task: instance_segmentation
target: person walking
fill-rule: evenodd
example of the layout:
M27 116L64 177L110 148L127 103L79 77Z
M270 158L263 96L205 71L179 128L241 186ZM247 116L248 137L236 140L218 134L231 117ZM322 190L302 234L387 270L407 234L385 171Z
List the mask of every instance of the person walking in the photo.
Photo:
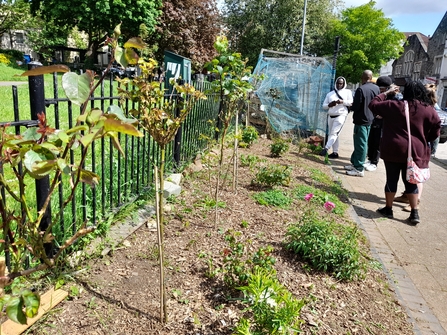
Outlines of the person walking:
M353 113L354 132L353 135L354 149L350 160L351 164L344 167L347 175L363 177L364 175L364 165L367 153L368 145L368 140L370 129L374 117L368 106L373 98L380 93L377 85L372 82L372 71L366 69L363 73L361 78L362 84L356 91L351 109Z
M411 207L411 212L408 221L413 225L420 223L418 208L418 185L407 182L406 175L408 152L408 139L407 123L405 113L405 104L408 104L411 135L411 154L414 162L421 169L428 168L431 154L431 150L428 143L434 140L439 136L441 122L439 116L431 105L427 92L423 84L416 81L406 83L403 94L403 100L393 100L388 98L398 93L398 87L393 85L386 91L378 95L370 102L369 107L375 115L380 115L383 119L383 128L380 149L380 157L384 162L386 173L385 196L386 206L377 210L380 214L389 218L393 218L393 205L400 174L405 186L405 192Z
M432 84L425 84L426 93L429 100L430 106L431 104L434 108L437 104L436 85ZM411 207L408 203L409 203L408 197L407 197L405 192L403 192L402 195L394 198L394 202L402 202L408 204L401 210L411 212ZM439 141L439 135L434 141L429 143L431 150L431 156L433 157L438 145ZM418 183L418 206L420 206L421 199L423 188L423 183Z
M368 138L367 162L363 165L366 171L376 171L377 167L380 157L380 141L382 133L382 119L380 116L376 115L373 120ZM378 86L381 93L387 90L392 83L391 77L387 76L380 76L376 81L376 85Z
M346 88L346 78L339 76L335 82L335 89L327 94L323 103L323 109L328 111L328 120L329 136L326 144L319 154L322 156L326 156L330 148L332 148L332 153L328 155L328 158L338 158L339 140L339 134L341 131L349 111L348 109L352 104L353 100L352 91Z

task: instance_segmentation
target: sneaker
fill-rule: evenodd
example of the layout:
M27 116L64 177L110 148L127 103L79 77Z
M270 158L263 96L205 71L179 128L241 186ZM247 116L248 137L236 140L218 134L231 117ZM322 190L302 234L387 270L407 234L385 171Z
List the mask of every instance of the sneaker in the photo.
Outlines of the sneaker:
M344 169L350 171L350 170L354 170L355 169L353 165L348 165L344 166Z
M329 154L328 157L329 158L336 159L334 158L339 158L339 157L338 153L332 152L334 153Z
M362 165L365 167L369 166L371 163L369 160L367 161Z
M389 218L393 218L393 212L392 208L388 207L386 207L386 206L382 208L377 210L377 212L381 214L381 215L386 217Z
M397 202L405 203L409 203L409 201L405 193L402 193L402 195L394 198L394 201Z
M354 168L351 170L346 171L346 174L351 176L355 176L362 177L364 176L364 171L358 171L358 170Z
M327 148L326 150L325 148L321 150L319 154L321 156L326 156L327 154Z
M368 171L370 171L371 172L376 170L377 169L377 165L373 164L368 164L370 165L365 166L365 170Z
M410 216L407 220L410 224L414 225L418 225L416 224L420 223L420 219L419 217L418 210L412 210Z

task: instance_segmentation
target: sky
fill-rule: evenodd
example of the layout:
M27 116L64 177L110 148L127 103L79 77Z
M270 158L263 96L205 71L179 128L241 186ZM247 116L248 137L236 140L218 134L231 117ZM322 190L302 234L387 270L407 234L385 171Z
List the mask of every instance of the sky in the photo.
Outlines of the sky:
M425 35L432 36L446 12L447 10L447 1L443 0L376 0L375 9L381 9L384 13L385 17L391 18L395 28L402 32L419 32ZM356 7L368 3L368 0L344 0L345 7Z
M380 9L384 12L385 16L392 19L395 28L402 32L419 32L431 37L447 10L447 0L375 0L376 3L375 8ZM346 7L359 6L369 2L368 0L343 0ZM222 5L223 0L218 0L219 5Z

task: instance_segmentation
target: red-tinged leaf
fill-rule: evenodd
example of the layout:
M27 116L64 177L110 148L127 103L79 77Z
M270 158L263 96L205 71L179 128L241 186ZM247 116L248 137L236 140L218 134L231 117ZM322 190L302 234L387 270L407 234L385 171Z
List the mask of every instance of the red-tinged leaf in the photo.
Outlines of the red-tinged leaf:
M128 123L122 122L121 120L111 119L105 119L104 122L104 128L105 132L118 132L129 135L138 137L142 137L145 135L137 129L132 125Z
M116 135L115 136L111 136L113 146L118 150L123 157L125 157L125 154L122 148Z
M80 181L90 185L92 187L94 187L99 184L100 177L96 174L90 171L82 169L80 173Z
M81 75L71 72L63 75L62 80L62 85L65 92L70 101L75 104L79 106L86 102L90 95L90 86L94 79L91 73L87 72Z
M124 48L130 48L143 49L147 46L146 45L143 40L139 37L132 37L134 38L130 38L124 45Z
M33 76L46 74L50 74L56 72L66 73L71 71L70 70L68 66L59 64L60 65L43 66L34 68L34 69L26 71L20 75L18 76Z

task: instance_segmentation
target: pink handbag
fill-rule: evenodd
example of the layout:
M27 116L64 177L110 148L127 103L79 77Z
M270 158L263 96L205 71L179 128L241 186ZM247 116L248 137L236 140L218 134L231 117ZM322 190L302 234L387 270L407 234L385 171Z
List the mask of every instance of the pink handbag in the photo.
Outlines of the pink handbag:
M422 183L426 182L430 177L430 172L429 168L422 168L424 169L419 168L413 160L411 153L411 137L410 128L409 115L408 102L404 100L405 106L405 112L407 125L407 129L409 137L408 154L407 162L406 179L409 183L415 184Z

